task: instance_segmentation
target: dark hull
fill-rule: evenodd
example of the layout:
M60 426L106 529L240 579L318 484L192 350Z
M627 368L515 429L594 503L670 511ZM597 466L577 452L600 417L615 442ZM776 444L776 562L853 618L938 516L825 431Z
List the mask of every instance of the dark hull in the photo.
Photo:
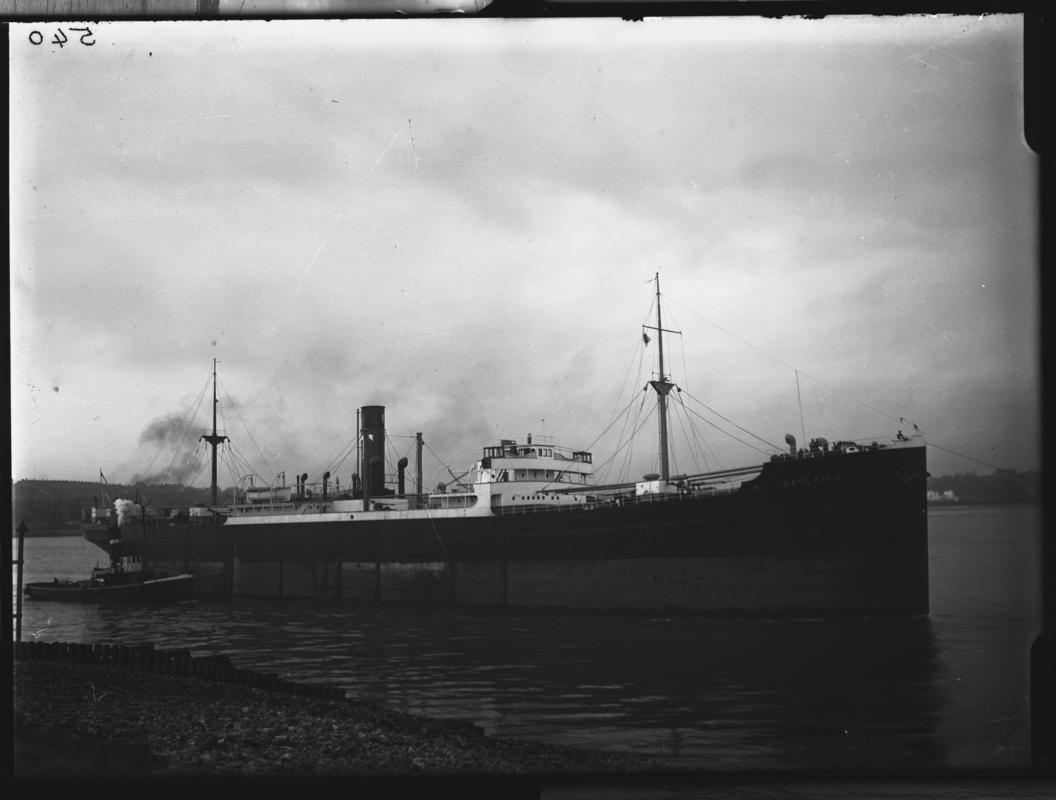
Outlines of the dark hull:
M194 576L188 574L136 582L101 585L92 585L90 581L68 582L34 583L27 584L24 588L25 595L33 599L81 602L93 602L119 600L127 600L176 599L190 596L194 586Z
M928 610L928 583L925 448L901 447L769 462L758 477L730 494L625 503L589 509L507 514L480 518L313 522L240 526L211 521L133 525L121 530L125 553L141 552L153 565L175 571L192 568L198 575L197 590L224 594L348 599L376 601L661 612L798 614L831 613L925 614ZM86 538L106 550L109 533L88 528Z

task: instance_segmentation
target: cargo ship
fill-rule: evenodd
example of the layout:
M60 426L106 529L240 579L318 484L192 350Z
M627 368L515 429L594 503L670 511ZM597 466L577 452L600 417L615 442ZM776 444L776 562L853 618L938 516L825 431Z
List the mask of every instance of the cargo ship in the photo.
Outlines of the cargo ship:
M106 551L114 544L169 573L193 572L198 594L509 608L732 615L928 614L929 600L925 443L919 432L882 442L809 440L801 446L788 434L786 449L753 466L691 474L671 475L667 439L669 393L676 387L664 370L659 279L656 275L656 325L645 325L658 337L659 369L649 383L658 404L660 471L627 483L598 485L591 452L531 439L504 439L483 445L480 458L457 481L422 491L422 433L416 435L417 462L413 487L407 488L408 458L399 458L395 483L386 479L384 406L360 407L358 471L343 488L328 472L313 484L301 473L292 483L248 488L236 504L217 502L217 448L228 438L216 429L216 373L213 367L213 430L200 437L212 447L212 502L191 508L155 509L128 501L84 510L84 538Z

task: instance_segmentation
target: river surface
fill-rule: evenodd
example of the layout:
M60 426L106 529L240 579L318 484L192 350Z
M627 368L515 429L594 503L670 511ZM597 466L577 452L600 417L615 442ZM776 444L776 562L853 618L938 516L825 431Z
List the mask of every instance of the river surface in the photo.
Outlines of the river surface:
M930 509L931 615L917 618L724 619L362 607L301 601L187 600L154 606L75 604L23 599L23 638L73 642L152 643L157 647L188 647L195 655L224 653L239 667L277 673L290 680L341 685L350 696L379 699L410 713L474 721L490 735L657 756L691 769L765 770L1026 768L1030 765L1030 647L1041 630L1041 509L1037 506L937 507ZM26 538L24 582L83 577L106 556L76 536Z

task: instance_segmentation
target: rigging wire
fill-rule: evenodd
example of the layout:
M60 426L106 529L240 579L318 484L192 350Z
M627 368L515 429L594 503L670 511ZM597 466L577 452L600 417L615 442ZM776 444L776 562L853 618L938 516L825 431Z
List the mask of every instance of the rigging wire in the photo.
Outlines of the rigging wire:
M1000 472L1011 474L1014 472L1006 468L999 467L987 461L973 457L939 445L930 441L926 441L926 446L946 452L988 467Z
M708 445L690 419L681 388L677 395L677 402L674 407L679 423L690 449L703 467L702 471L708 471L710 460L713 460L720 469L721 465ZM709 453L712 457L709 461Z
M205 465L204 461L200 461L198 469L191 477L187 485L185 485L185 492L190 489L194 482L198 480L198 478L201 474L204 469Z
M632 445L635 433L641 427L639 421L644 403L645 391L644 389L632 397L631 403L628 407L628 413L634 406L634 413L625 414L619 437L617 439L617 446L613 448L609 458L601 462L601 466L609 465L610 468L615 467L617 463L616 458L624 447ZM628 471L628 465L630 461L630 452L624 454L622 467L618 468L616 474L617 478L625 476ZM608 480L607 470L604 474L604 481Z
M624 396L626 386L630 385L632 380L637 376L641 375L645 352L645 347L637 348L632 354L627 370L618 392L615 396L614 404L619 401L620 397ZM636 353L637 354L638 363L636 368L633 367ZM632 395L631 404L636 398ZM601 437L601 436L595 439L595 444ZM593 442L587 449L593 446Z
M230 441L229 441L222 446L222 451L227 459L236 483L244 477L260 478L262 482L266 479L257 472L255 468Z
M681 471L678 464L678 456L675 445L675 436L669 436L667 444L667 450L673 474L677 474Z
M609 424L585 449L589 451L598 443L619 419L625 416L631 407L639 398L636 392L636 395L632 397L630 401L619 414Z
M175 480L178 474L182 473L189 465L197 465L199 473L203 465L200 464L201 455L200 438L195 443L193 450L185 454L181 460L180 468L177 473L176 466L177 458L186 451L176 450L167 470L163 473L168 479ZM186 438L186 430L181 437L181 441Z
M242 477L237 474L237 464L232 450L226 447L222 447L218 457L226 467L229 478L230 484L233 490L232 504L237 503L237 486ZM217 498L218 502L222 501L223 491L218 484L218 494Z
M693 430L695 435L699 438L701 442L719 469L723 468L720 460L711 447L706 437L705 437L698 431L696 427L691 425L691 429ZM689 409L684 407L683 409L686 413L688 419ZM680 402L684 405L684 400L680 397ZM707 459L705 457L704 462L706 463Z
M228 399L231 409L242 424L247 436L256 449L268 473L274 473L274 471L260 447L252 435L251 431L239 412L231 394L226 389L218 378L218 382L223 390L225 395Z
M771 448L778 450L783 449L760 437L749 430L739 425L723 415L700 400L687 391L684 393L691 398L694 402L698 403L709 411L744 433L749 435Z
M264 481L264 476L259 473L254 466L241 452L241 451L229 441L222 445L224 450L230 452L233 459L235 459L239 469L243 475L249 474L253 477L257 477Z
M340 469L355 450L358 443L357 438L354 436L334 458L324 471L329 471L336 476Z
M689 419L689 415L682 397L682 393L680 390L677 395L678 402L673 406L683 437L685 438L691 454L694 453L694 444L696 448L695 455L703 466L702 472L707 471L709 462L707 456L704 452L704 446L696 428ZM714 459L717 465L721 468L718 459Z
M645 394L643 390L641 401L635 420L636 424L629 437L622 441L608 458L599 464L599 469L604 470L611 466L615 461L616 456L620 454L621 450L629 449L629 445L633 442L637 434L642 428L647 423L652 419L652 414L646 415L643 419L641 416L641 410L644 406L645 402ZM629 456L624 464L624 470L619 474L624 475L629 472Z
M402 456L398 453L392 440L399 437L397 437L386 434L385 439L386 450L390 460L387 463L396 467L398 476L398 463L401 457L408 457L408 464L410 460L407 454L409 450Z
M687 411L703 421L720 432L743 445L764 455L768 455L770 451L765 451L750 443L738 437L723 429L719 426L691 409L687 407Z
M453 474L451 467L441 458L434 452L427 442L423 439L423 449L428 452L443 469L446 469ZM435 473L440 470L434 470L433 477L435 477ZM423 492L425 490L423 486L422 488ZM424 476L423 481L424 483Z
M648 396L648 388L643 388L633 425L628 437L628 446L625 451L623 465L618 475L622 479L629 479L631 475L631 464L633 460L634 449L633 445L639 432L648 424L652 423L656 407L646 412L646 400ZM655 470L657 455L654 451L650 463L650 471Z
M720 325L689 308L672 300L677 305L708 324L714 327L745 345L755 350L779 364L804 376L835 393L893 421L902 421L903 417L896 417L828 384L820 379L805 372L737 335Z

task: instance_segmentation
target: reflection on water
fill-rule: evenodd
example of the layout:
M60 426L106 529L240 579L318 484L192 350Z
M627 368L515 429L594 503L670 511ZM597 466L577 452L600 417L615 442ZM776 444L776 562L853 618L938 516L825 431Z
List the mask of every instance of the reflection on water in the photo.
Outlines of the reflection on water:
M337 684L356 697L380 698L407 712L475 721L490 734L661 756L690 767L749 769L946 766L1025 766L1029 761L1026 669L1036 616L1030 602L1030 539L1001 528L1001 540L994 519L954 516L932 521L932 615L913 619L867 618L788 620L636 617L352 607L306 601L192 600L148 608L25 601L24 637L66 641L152 642L159 647L188 647L197 654L226 652L238 666L276 672L290 679ZM55 576L79 540L34 540L34 568L27 557L26 581ZM955 586L966 579L975 585L971 592ZM84 565L74 564L72 578L85 573Z
M738 620L593 617L562 615L437 614L409 609L349 609L310 603L188 601L149 608L41 603L54 621L49 633L60 640L144 642L231 654L237 665L276 672L292 679L338 684L355 697L383 698L407 712L476 721L490 734L645 753L721 768L943 764L942 745L935 732L941 701L936 690L937 654L928 619Z

